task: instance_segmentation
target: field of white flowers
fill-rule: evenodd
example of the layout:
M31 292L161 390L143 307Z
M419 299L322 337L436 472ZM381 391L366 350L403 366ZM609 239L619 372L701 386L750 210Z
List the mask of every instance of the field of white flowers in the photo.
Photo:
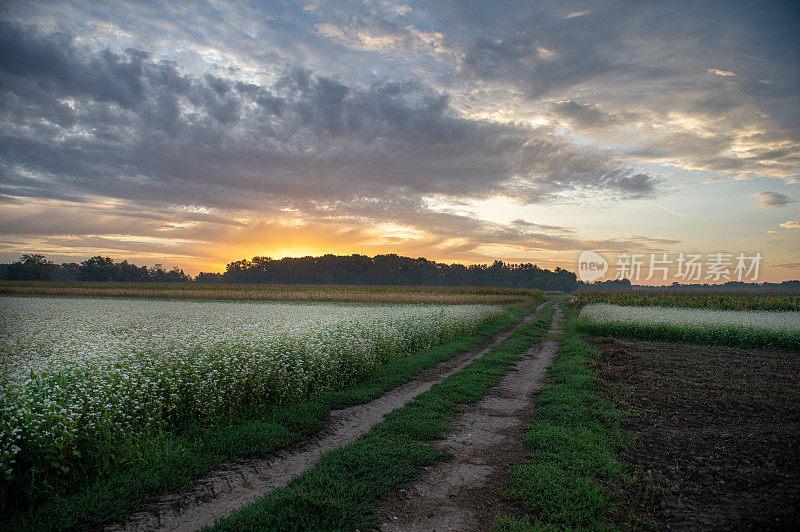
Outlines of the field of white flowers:
M202 423L233 416L248 408L296 400L349 384L388 360L474 332L478 327L504 312L496 306L364 305L260 303L198 301L4 297L0 301L0 477L12 478L18 453L29 451L52 459L53 467L68 462L89 440L108 444L155 433L182 423Z
M623 306L600 303L587 305L582 308L578 318L579 327L594 334L601 334L633 336L649 339L657 339L738 345L745 347L774 347L793 350L800 348L800 312L772 311L741 311L667 307L645 307Z

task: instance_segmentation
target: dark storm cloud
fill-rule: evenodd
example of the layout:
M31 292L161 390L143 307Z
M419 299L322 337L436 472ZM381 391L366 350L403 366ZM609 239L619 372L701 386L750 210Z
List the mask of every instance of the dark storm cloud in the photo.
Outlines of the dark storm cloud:
M383 201L395 195L456 194L477 197L495 193L513 193L523 202L550 201L567 191L588 191L618 197L641 197L654 193L657 179L631 170L592 149L577 146L547 131L460 118L449 113L448 97L417 82L381 82L366 88L352 87L297 66L289 68L269 87L208 74L199 77L183 73L175 63L155 59L144 52L130 49L122 53L86 50L64 33L45 34L34 28L4 22L0 76L4 130L0 135L3 179L7 194L47 197L104 196L140 201L170 201L226 208L243 208L305 202L311 199L351 201L362 196Z

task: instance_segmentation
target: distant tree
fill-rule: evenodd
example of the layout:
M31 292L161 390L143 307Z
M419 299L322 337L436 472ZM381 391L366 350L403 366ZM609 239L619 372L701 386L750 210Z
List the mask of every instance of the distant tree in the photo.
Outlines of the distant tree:
M124 261L114 264L111 280L118 282L147 282L151 281L150 272L146 266L139 267L133 264L127 262L127 260L122 260Z
M53 262L46 260L45 256L40 254L23 254L19 260L8 265L6 269L5 280L50 280L52 271L57 267Z
M596 281L591 285L590 285L592 289L609 290L630 289L632 288L632 284L630 280L626 278L621 279L617 279L602 281Z
M190 277L184 273L184 271L177 266L173 266L172 269L167 272L166 273L164 282L171 283L179 283L192 281Z
M85 281L106 282L110 281L119 282L160 282L165 283L188 282L192 280L183 270L176 266L167 271L159 264L152 268L144 266L137 266L125 260L115 263L110 257L95 256L81 263L77 277L78 281Z
M81 263L79 273L77 279L79 281L107 282L113 280L115 272L115 265L113 260L109 257L95 256Z
M195 278L194 281L198 283L218 284L225 282L223 274L219 273L200 272Z
M192 280L185 272L177 266L174 266L171 270L166 271L161 264L157 264L149 270L149 280L156 282L163 283L188 282Z
M51 275L51 279L54 281L77 281L80 270L80 265L76 263L63 263L57 266L56 266Z

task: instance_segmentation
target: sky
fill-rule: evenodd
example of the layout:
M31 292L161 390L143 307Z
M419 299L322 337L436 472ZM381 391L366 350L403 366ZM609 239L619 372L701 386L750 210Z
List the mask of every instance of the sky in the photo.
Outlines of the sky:
M800 279L800 5L796 2L596 1L346 1L270 2L7 1L0 4L0 262L11 262L24 253L42 253L55 262L78 262L97 254L149 265L180 266L189 273L223 271L228 262L249 257L389 253L461 263L528 262L575 271L581 251L595 251L612 263L606 278L614 278L620 255L667 258L672 281L680 255L761 258L758 281Z

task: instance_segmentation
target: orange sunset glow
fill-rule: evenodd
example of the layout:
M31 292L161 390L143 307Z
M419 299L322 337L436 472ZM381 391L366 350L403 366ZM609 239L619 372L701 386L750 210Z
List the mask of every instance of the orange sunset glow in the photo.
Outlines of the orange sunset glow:
M788 3L757 7L742 3L652 7L645 3L436 3L358 2L341 6L329 2L196 4L191 15L176 5L160 6L121 1L99 5L43 1L8 4L2 16L0 183L0 261L11 262L24 253L39 253L56 262L79 262L97 254L146 265L178 266L191 274L223 271L228 263L243 258L393 253L451 263L529 263L575 270L582 250L598 252L613 264L619 254L762 254L760 281L779 281L800 278L800 136L797 8Z

